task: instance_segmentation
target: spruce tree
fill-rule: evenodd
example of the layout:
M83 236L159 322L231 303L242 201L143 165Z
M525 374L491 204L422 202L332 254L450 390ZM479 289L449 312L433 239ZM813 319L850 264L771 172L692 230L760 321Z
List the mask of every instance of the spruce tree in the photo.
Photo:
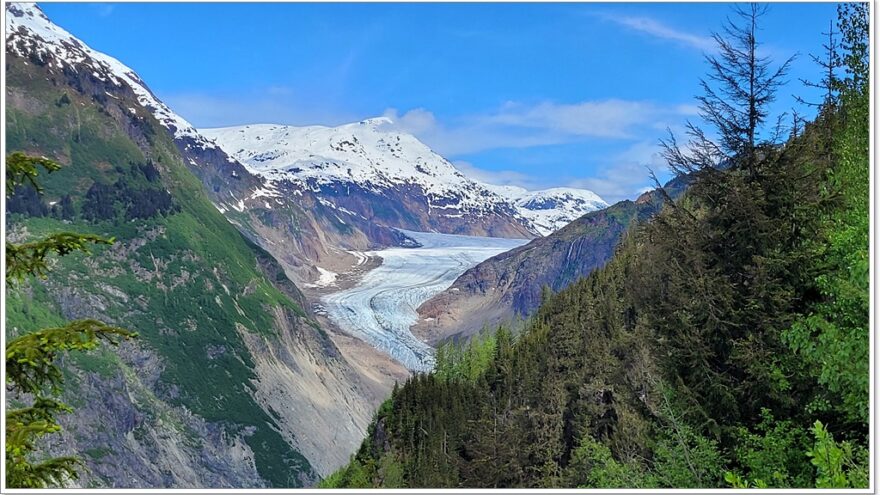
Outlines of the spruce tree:
M31 398L30 406L6 410L6 486L10 488L45 488L78 478L81 460L71 456L47 458L37 452L37 442L41 437L61 430L55 416L73 409L53 397L60 393L63 380L61 371L54 361L58 354L65 351L94 349L101 341L116 344L121 339L133 338L137 334L90 319L70 322L65 326L38 330L10 339L5 346L6 382L7 390ZM64 232L54 234L42 239L21 244L6 242L6 282L8 291L31 277L47 277L48 259L51 254L62 256L78 251L88 253L91 244L111 244L113 240L85 234ZM7 197L20 186L32 187L38 193L42 191L37 180L40 167L49 173L59 170L61 165L46 158L29 156L16 152L7 157L6 179Z

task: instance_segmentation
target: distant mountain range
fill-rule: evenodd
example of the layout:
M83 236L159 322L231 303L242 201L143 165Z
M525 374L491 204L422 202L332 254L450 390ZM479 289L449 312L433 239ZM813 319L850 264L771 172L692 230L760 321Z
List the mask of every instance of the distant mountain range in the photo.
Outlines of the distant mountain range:
M201 134L213 140L231 156L247 166L249 170L288 190L286 194L298 195L307 190L319 195L322 204L337 210L342 220L353 217L403 228L451 233L505 237L529 237L548 234L586 213L609 206L598 195L585 189L557 188L539 191L528 191L520 187L491 185L468 177L414 136L397 130L392 119L379 117L336 127L313 126L299 127L265 124L200 130ZM391 208L394 215L385 214L380 210ZM373 201L364 202L363 198L375 198L382 206Z

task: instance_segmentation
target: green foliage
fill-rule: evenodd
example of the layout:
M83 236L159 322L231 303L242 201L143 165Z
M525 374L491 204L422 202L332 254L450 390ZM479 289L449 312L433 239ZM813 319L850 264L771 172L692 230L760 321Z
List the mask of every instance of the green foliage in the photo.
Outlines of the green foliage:
M59 431L61 428L54 419L57 414L73 411L70 407L55 400L38 396L30 407L11 410L6 414L6 482L8 487L27 488L45 488L52 485L59 485L68 479L77 479L82 462L76 457L62 457L49 459L41 462L31 462L29 458L35 448L35 441L43 436Z
M684 425L662 437L655 447L654 451L656 458L653 468L658 484L665 487L684 488L695 488L719 486L724 468L724 460L719 450L717 442L698 434L690 426Z
M61 372L54 362L58 353L73 350L90 350L96 348L101 341L116 345L119 338L132 338L137 335L121 328L107 325L95 320L78 320L61 327L43 329L39 331L26 334L11 340L6 345L6 362L7 378L18 390L37 395L48 385L57 393L63 380Z
M486 331L474 336L463 343L448 341L442 343L437 349L434 373L438 378L450 380L463 380L473 382L487 370L495 355L499 333L505 334L500 339L509 339L510 332L505 328L501 327L494 334Z
M6 243L6 277L7 283L12 280L20 281L29 276L37 276L45 279L48 270L47 259L49 254L55 254L59 256L64 256L76 251L89 254L89 244L102 244L109 245L113 243L114 239L106 239L95 235L70 233L66 232L52 235L36 241L20 244Z
M322 488L369 488L377 485L394 488L402 486L402 473L400 464L395 463L392 456L384 456L381 462L381 466L378 471L375 463L371 458L365 465L357 457L353 456L349 464L333 473L321 481L317 487Z
M380 458L378 471L378 475L381 481L380 485L386 488L405 488L403 465L398 461L393 453L387 453Z
M804 453L808 445L807 433L790 420L776 421L769 409L763 409L762 414L762 421L756 425L753 432L744 426L737 427L737 439L734 449L734 457L745 473L743 477L729 471L725 476L725 480L729 477L739 483L745 483L757 487L766 487L770 486L778 488L801 487L809 486L812 481L812 472L803 461Z
M6 308L7 312L5 322L7 330L7 338L12 338L23 329L35 329L48 326L62 326L67 322L60 313L57 305L52 304L43 284L35 283L25 280L18 290L6 290Z
M833 402L836 413L850 421L868 423L869 374L869 216L869 98L867 90L867 10L865 5L841 5L842 18L839 26L849 51L845 59L848 77L842 80L842 109L846 124L835 134L834 145L835 160L829 175L829 189L836 201L835 208L823 213L823 235L817 240L815 249L823 249L828 268L814 280L823 298L806 310L804 316L793 324L784 336L789 346L817 372L822 391L811 406L814 411L825 412Z
M129 221L137 219L146 219L161 215L167 215L181 210L160 181L160 175L154 164L149 162L142 164L131 164L128 173L121 173L114 184L108 185L96 181L86 193L81 206L81 218L92 221L106 221L110 220Z
M794 429L788 424L779 423L760 440L760 451L748 449L749 462L753 475L746 477L730 471L725 474L725 479L730 486L736 488L757 488L799 486L811 486L814 473L808 473L806 468L815 468L815 488L864 488L868 486L869 478L869 457L867 448L847 442L836 442L823 423L817 420L811 429L813 440L805 451L802 446L807 443L805 432L799 429ZM810 459L809 465L796 462L794 456L795 452ZM798 470L796 477L791 477L785 471L786 465ZM797 438L797 450L793 441L793 433ZM778 440L783 445L773 445ZM766 419L772 422L772 416ZM752 435L752 440L758 439Z
M114 240L102 238L94 235L63 232L51 235L40 240L22 244L6 243L6 279L7 285L12 281L20 282L27 276L45 277L48 269L47 258L50 252L62 257L75 251L88 252L88 244L112 244ZM18 151L7 156L6 180L7 196L11 195L19 186L29 186L38 192L43 191L36 180L40 166L49 173L62 169L59 164L44 157L30 157Z
M602 443L586 435L578 447L573 451L571 460L568 466L567 482L571 486L576 486L580 488L656 488L657 481L641 464L636 461L621 462L614 459L610 449Z
M38 192L42 192L41 186L37 183L36 178L41 167L48 173L50 173L60 170L61 166L57 163L45 157L35 157L29 156L21 152L15 152L7 156L6 163L6 195L10 197L18 186L26 184L30 186Z
M7 143L11 149L35 150L64 161L66 165L43 180L44 199L61 201L70 196L67 222L61 222L62 214L42 217L15 215L8 217L10 227L32 239L66 230L117 238L113 246L97 244L88 260L79 252L54 259L51 278L15 292L6 322L20 332L47 326L60 326L59 290L67 286L74 294L110 300L102 315L124 327L136 328L145 345L157 353L164 363L159 383L176 385L174 397L138 404L149 417L152 407L178 406L224 427L228 435L241 435L252 450L259 475L274 487L299 486L313 475L307 460L286 442L275 420L253 397L254 362L243 337L275 339L276 317L290 319L289 324L316 327L299 305L297 293L274 260L266 259L219 213L203 191L205 186L186 168L172 139L156 120L143 113L133 120L125 107L139 105L122 92L101 102L81 93L51 84L39 67L12 58L7 83L38 101L55 102L66 92L71 105L44 105L37 114L13 105L6 109ZM126 375L127 384L137 386L138 376L129 373L119 360L91 354L64 360L73 369ZM112 205L93 219L85 197L96 183L112 189L111 202L91 201L91 206ZM166 190L173 200L172 207L150 212L150 196ZM121 190L157 192L129 198L117 193ZM102 286L126 295L127 302L107 294ZM66 395L75 397L74 382L66 385ZM329 338L317 329L319 339Z
M8 410L6 426L6 486L21 488L42 488L63 483L66 479L76 479L82 462L77 457L57 457L36 462L32 461L37 439L62 429L55 419L56 414L73 411L70 407L45 395L47 387L53 395L60 392L63 379L62 372L54 362L59 352L94 349L101 339L116 345L118 338L133 338L137 334L93 320L78 320L59 327L47 328L22 335L7 342L5 347L6 381L11 390L31 395L34 401L30 407ZM91 235L62 233L53 235L41 240L23 244L6 243L6 283L21 282L28 276L46 277L47 268L46 259L51 252L63 256L75 251L87 251L86 242L110 244L114 241ZM61 167L49 159L29 157L21 153L14 153L7 158L7 194L26 182L40 192L36 179L39 165L51 173Z
M652 473L658 486L680 488L697 488L711 486L719 486L724 468L725 460L722 456L717 441L701 434L692 426L685 421L679 411L682 407L675 402L675 391L670 387L662 385L658 388L662 399L657 411L661 422L657 443L653 448L654 459Z
M836 442L825 426L817 420L812 429L815 440L813 448L806 453L811 460L812 465L816 467L816 488L864 488L868 486L869 473L867 449L855 446L848 442Z

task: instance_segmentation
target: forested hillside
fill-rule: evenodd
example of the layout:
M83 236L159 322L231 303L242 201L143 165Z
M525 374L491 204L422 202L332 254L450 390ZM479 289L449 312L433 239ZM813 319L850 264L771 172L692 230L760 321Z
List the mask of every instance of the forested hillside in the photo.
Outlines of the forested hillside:
M606 263L613 255L617 245L628 230L637 223L645 221L658 213L667 198L676 198L686 189L687 177L671 179L665 186L644 193L634 201L625 200L600 210L587 213L564 227L544 237L537 238L525 245L497 255L466 271L448 288L419 307L420 320L412 329L414 334L434 345L449 339L460 340L480 331L501 324L518 324L534 312L540 304L545 290L559 291Z
M775 65L756 55L761 6L745 7L721 35L698 101L706 128L690 125L687 146L671 138L663 142L667 162L678 175L690 174L691 188L651 221L631 230L609 264L545 300L520 336L503 329L462 349L443 348L434 374L416 376L397 389L380 410L362 446L349 465L323 482L329 487L868 487L869 311L869 145L868 4L844 4L839 11L840 50L830 43L822 85L828 90L815 119L805 124L796 117L784 130L767 110L785 73L786 63Z

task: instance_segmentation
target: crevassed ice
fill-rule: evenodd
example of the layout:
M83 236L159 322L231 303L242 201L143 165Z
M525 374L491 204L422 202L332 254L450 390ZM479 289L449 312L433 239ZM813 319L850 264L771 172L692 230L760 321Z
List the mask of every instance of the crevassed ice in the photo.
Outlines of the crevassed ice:
M418 315L416 310L422 303L450 286L458 276L471 267L488 258L526 243L526 240L482 237L402 231L423 245L417 248L394 248L363 253L383 258L383 264L369 273L353 288L322 297L328 315L341 329L383 351L412 371L430 371L434 365L434 349L412 335L410 329L417 321Z

